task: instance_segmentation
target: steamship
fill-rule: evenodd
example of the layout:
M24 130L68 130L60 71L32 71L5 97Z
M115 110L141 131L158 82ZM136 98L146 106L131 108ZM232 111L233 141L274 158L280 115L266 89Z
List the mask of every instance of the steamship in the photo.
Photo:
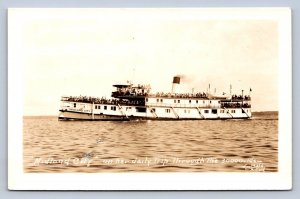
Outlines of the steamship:
M174 88L180 84L180 76L173 77L172 92L168 93L162 93L162 92L154 94L150 92L151 90L150 85L134 85L131 83L112 85L116 89L112 93L111 98L107 99L103 97L99 98L83 96L62 96L58 119L63 120L105 120L112 121L117 120L121 121L136 120L204 120L208 119L212 120L227 119L247 119L251 118L251 99L250 95L244 95L243 90L241 95L235 95L231 94L227 96L216 96L209 93L211 92L187 93L175 93Z

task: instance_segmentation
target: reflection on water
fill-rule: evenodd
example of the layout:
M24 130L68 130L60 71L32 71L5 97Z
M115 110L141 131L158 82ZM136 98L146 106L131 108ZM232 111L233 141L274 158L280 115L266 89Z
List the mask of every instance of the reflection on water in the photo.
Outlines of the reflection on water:
M277 112L254 113L252 120L219 120L167 121L136 121L122 122L100 121L58 121L56 117L24 117L24 172L126 172L130 171L137 172L143 171L152 172L186 172L195 171L199 172L216 171L249 172L258 172L262 171L271 172L278 171L278 117Z

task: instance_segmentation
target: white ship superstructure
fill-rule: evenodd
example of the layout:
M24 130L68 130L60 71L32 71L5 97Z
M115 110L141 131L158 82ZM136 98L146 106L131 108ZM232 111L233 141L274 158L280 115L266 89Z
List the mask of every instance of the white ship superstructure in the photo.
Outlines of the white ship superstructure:
M174 92L176 85L180 83L180 77L177 76L173 78L173 83L172 92L168 93L158 93L154 94L150 93L150 85L140 85L134 86L131 84L122 84L112 85L117 89L112 94L111 99L80 96L76 97L70 96L61 98L61 106L59 112L59 120L129 120L134 119L157 120L194 120L217 119L246 119L251 118L251 99L250 95L231 95L226 97L224 96L214 96L208 93L201 92L197 93L176 93Z

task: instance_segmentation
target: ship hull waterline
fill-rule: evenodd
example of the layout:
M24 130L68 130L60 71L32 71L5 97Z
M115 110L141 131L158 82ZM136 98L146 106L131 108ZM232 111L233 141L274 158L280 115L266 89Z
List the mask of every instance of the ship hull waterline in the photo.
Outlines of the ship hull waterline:
M208 118L202 117L197 118L177 117L162 117L142 116L137 116L131 115L127 116L121 115L98 114L85 113L69 111L59 111L58 121L63 121L121 121L142 120L162 120L166 121L179 120L236 120L234 119L241 120L246 120L251 119L251 117L246 115L236 116L237 117L228 116L206 117Z

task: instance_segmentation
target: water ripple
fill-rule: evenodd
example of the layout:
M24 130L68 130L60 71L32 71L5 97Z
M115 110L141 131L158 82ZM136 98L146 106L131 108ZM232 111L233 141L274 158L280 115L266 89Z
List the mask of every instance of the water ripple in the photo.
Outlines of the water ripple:
M274 172L278 171L278 113L257 113L251 120L199 121L144 121L112 122L108 121L96 122L75 121L63 122L57 121L57 117L24 117L24 172L30 172L181 172L217 172L221 171L240 172L247 171L248 166L259 165L255 171L261 171Z

